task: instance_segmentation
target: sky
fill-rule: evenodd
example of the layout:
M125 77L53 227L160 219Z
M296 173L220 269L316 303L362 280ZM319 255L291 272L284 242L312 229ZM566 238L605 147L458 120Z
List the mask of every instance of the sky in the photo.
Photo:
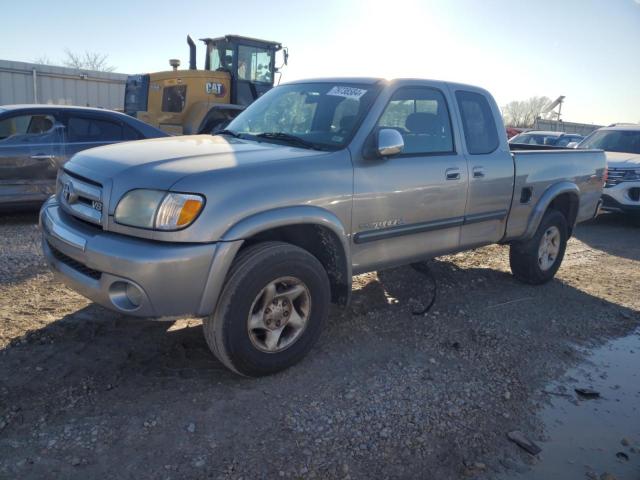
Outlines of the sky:
M139 73L168 70L168 58L180 58L183 66L188 65L187 33L195 39L233 33L282 42L290 49L289 65L283 69L282 82L308 77L336 76L417 77L460 82L482 86L492 93L500 105L534 96L565 97L563 120L589 123L640 122L640 0L384 0L356 1L254 0L218 1L112 0L105 2L68 0L61 2L30 0L25 3L1 0L3 23L0 33L0 59L32 62L45 56L55 63L64 58L65 49L105 53L118 72ZM198 42L198 66L204 64L204 45Z

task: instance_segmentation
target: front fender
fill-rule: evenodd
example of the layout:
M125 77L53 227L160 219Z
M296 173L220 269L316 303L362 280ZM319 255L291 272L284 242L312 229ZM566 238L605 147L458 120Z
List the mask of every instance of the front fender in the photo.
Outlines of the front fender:
M303 224L315 224L329 228L340 238L344 249L348 253L348 233L337 216L331 212L320 207L308 205L302 205L272 209L254 214L239 221L225 232L222 237L221 241L231 241L248 238L267 230L290 225Z
M580 188L575 184L568 181L563 181L552 185L545 191L533 209L529 217L526 230L522 237L523 240L527 240L533 237L545 213L554 199L560 195L568 193L575 196L578 202L580 197Z
M203 316L211 314L214 310L223 287L225 278L234 259L245 240L263 232L281 227L296 225L317 225L329 229L339 240L343 250L345 262L344 268L346 272L347 291L351 290L351 278L352 272L351 265L348 233L337 216L321 207L305 205L279 208L257 213L244 218L228 229L221 237L211 266L198 313Z

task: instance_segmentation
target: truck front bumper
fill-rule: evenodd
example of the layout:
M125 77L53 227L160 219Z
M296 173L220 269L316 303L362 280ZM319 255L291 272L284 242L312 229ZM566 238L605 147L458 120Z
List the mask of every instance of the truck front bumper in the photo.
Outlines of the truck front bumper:
M40 226L42 233L42 248L47 262L56 275L68 286L98 304L124 314L142 317L161 317L200 316L212 313L222 282L215 275L224 275L229 262L215 254L229 249L220 247L220 243L198 244L170 243L146 240L104 231L80 221L64 212L52 197L42 207L40 213Z

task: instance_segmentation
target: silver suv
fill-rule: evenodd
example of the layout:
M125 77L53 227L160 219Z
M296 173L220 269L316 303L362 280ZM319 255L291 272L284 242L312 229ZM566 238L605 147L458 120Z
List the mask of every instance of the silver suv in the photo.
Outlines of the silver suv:
M603 210L622 212L640 218L640 125L618 125L599 129L591 134L577 146L581 149L601 149L606 151L608 174L603 194Z

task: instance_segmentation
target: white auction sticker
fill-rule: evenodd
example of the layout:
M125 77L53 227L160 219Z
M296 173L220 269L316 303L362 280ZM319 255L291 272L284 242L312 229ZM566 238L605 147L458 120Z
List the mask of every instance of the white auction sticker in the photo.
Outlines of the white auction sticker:
M353 87L343 86L334 86L326 95L337 96L353 99L360 99L368 90Z

